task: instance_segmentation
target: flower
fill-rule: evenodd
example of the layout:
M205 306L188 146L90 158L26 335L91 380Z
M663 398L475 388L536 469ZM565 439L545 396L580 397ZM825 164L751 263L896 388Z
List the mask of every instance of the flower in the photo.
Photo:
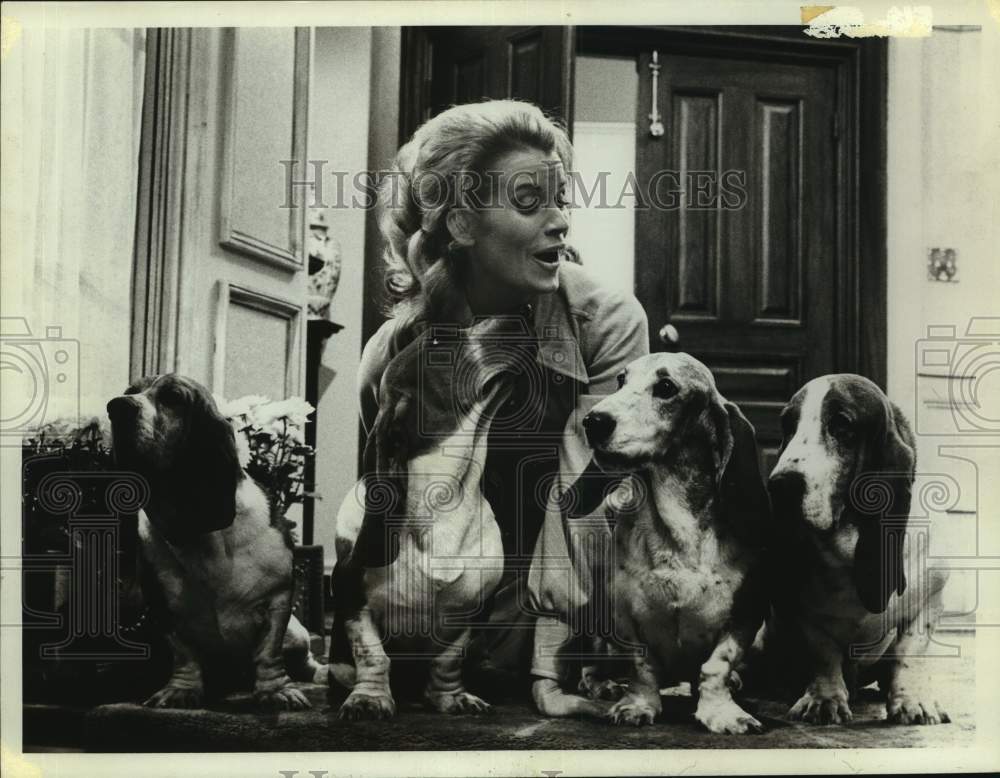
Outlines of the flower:
M289 424L302 427L307 423L307 417L314 412L313 406L299 397L292 397L285 400L258 404L252 410L253 424L262 427L267 427L272 421L286 419Z
M223 398L216 398L219 409L223 416L233 419L240 416L248 416L255 406L271 402L268 397L261 395L248 395L228 402Z
M275 402L261 395L249 395L230 401L218 397L219 409L230 421L234 428L240 464L248 474L264 486L280 514L284 515L290 505L303 500L305 464L315 455L311 446L305 446L305 425L315 408L298 396Z

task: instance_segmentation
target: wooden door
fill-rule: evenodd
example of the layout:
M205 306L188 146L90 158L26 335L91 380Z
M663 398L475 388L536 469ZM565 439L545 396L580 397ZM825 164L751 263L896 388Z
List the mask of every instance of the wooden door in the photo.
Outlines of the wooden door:
M229 399L252 393L279 399L304 392L307 271L304 248L305 186L288 187L290 164L294 181L307 180L306 153L311 31L303 28L154 30L144 109L133 307L134 326L132 375L177 371L194 378Z
M659 138L649 133L652 92L651 51L640 56L640 114L637 126L637 180L658 188L648 191L648 207L636 209L636 292L649 317L653 348L660 348L660 328L672 323L680 336L680 347L706 363L712 369L721 393L741 406L758 431L764 469L770 470L781 440L777 411L808 378L835 371L838 137L835 69L817 65L660 53L657 100L665 133Z
M514 98L528 100L538 105L550 115L569 121L571 114L571 84L575 34L573 27L448 27L404 28L401 121L401 144L425 120L454 104L490 99Z

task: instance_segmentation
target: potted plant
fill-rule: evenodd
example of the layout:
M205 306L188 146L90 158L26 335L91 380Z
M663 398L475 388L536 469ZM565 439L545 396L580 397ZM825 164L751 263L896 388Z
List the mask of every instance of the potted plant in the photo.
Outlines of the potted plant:
M311 483L307 483L306 475L315 456L315 449L306 443L306 425L315 408L299 396L276 401L260 395L249 395L230 401L216 397L220 411L233 424L240 463L248 474L258 482L269 496L278 521L284 521L294 543L293 557L296 570L293 606L296 615L312 634L322 637L324 633L323 610L323 548L319 545L299 545L293 523L286 518L291 507L308 499L320 499Z

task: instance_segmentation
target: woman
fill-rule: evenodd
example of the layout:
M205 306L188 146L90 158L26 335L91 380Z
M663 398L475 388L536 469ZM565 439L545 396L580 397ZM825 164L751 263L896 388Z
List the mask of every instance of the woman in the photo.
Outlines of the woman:
M555 691L562 673L552 649L568 637L567 617L590 595L589 574L583 570L567 572L571 546L559 509L540 498L539 485L555 475L566 484L585 470L591 458L579 421L598 398L617 389L616 376L634 359L648 352L647 316L635 298L599 287L572 259L576 256L564 243L568 229L566 193L572 152L566 133L532 104L504 100L455 106L423 124L396 157L397 174L388 178L381 192L387 288L393 303L389 318L366 344L359 371L363 424L370 431L378 410L378 384L389 361L431 323L470 324L475 316L522 316L528 337L537 339L536 366L522 375L508 405L510 412L491 426L483 487L500 527L504 549L504 571L489 620L476 637L480 670L498 668L526 681L530 674L536 676L536 701ZM536 620L546 636L532 652ZM554 618L538 618L540 612L551 613Z

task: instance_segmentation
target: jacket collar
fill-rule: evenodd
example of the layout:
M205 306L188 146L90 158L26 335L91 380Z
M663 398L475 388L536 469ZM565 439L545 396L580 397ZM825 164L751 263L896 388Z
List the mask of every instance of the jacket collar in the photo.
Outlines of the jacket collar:
M559 291L539 296L534 303L528 303L504 315L524 318L529 331L537 338L538 346L535 362L555 373L583 384L589 384L589 379L569 310ZM472 326L476 319L464 298L456 311L459 324L463 328Z

